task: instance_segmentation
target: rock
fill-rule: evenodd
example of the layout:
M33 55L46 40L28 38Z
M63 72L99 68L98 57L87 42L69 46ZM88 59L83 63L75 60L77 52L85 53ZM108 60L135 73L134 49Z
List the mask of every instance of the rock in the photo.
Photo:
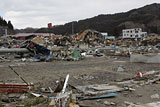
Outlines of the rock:
M152 97L150 98L155 99L159 99L160 98L159 94L154 94L150 96Z
M72 106L74 107L78 107L80 106L76 104L74 105Z
M49 105L50 106L55 106L56 104L55 100L52 99Z
M23 100L29 97L27 96L23 94L23 95L20 96L20 99Z
M119 67L118 65L117 72L124 72L125 70L121 64Z
M106 105L117 105L113 102L110 102L106 101L103 103Z
M99 99L97 100L96 101L96 102L100 102L102 100Z
M19 98L21 95L20 94L12 93L8 95L8 98Z
M138 94L137 97L142 97L144 95Z
M1 99L2 102L10 103L10 101L7 95L2 95L0 99Z

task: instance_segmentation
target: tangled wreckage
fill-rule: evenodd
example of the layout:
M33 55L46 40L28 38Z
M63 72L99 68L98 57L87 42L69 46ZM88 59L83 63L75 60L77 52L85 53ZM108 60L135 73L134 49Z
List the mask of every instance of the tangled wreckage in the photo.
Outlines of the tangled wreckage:
M106 39L101 33L94 30L89 29L74 35L68 36L57 35L51 34L31 33L27 34L21 34L9 36L5 36L0 39L0 52L1 56L0 59L5 61L7 60L8 61L14 58L21 58L21 60L26 61L50 61L55 59L58 60L65 60L69 61L74 60L74 61L83 59L84 58L90 56L95 56L100 57L98 56L114 55L129 56L136 53L140 54L159 53L158 44L160 39L158 38L152 37L145 40L140 41L120 40L119 39L113 40ZM14 53L14 55L12 54L10 53Z
M85 30L85 31L77 35L74 35L70 37L68 36L54 35L48 36L40 34L30 34L23 36L19 36L20 34L17 36L10 36L2 38L2 40L0 41L1 46L0 53L17 53L21 59L22 58L24 61L25 59L27 60L29 56L33 57L33 61L50 61L54 59L73 60L79 60L84 58L82 53L86 52L86 49L95 47L96 46L102 46L100 45L104 44L104 40L102 36L99 32L90 30ZM4 59L7 59L7 57L5 58L4 56Z

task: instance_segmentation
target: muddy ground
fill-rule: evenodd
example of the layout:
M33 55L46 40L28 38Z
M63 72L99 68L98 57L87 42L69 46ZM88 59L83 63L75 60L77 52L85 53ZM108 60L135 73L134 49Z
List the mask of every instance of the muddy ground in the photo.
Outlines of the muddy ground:
M0 81L13 82L23 82L17 76L8 66L12 64L16 65L15 66L14 69L23 77L24 77L26 81L31 82L35 84L40 84L45 87L55 87L53 86L55 82L55 81L61 78L65 78L66 74L70 74L69 83L70 84L74 86L84 85L97 84L111 83L117 81L122 81L120 80L131 78L136 76L137 72L143 72L143 73L154 70L156 71L160 71L160 64L153 64L137 63L133 63L129 62L129 58L127 57L104 57L102 58L85 58L84 60L78 61L63 61L41 62L0 62ZM160 99L152 99L150 96L154 94L160 94L160 85L158 84L151 84L149 85L139 86L133 88L137 91L129 91L119 92L117 97L99 100L91 100L80 102L79 103L87 105L91 107L106 107L106 106L103 101L108 101L113 102L117 105L109 105L112 107L124 107L124 101L126 101L136 103L143 103L141 104L159 101ZM117 72L117 67L121 65L125 68L125 70L121 72ZM83 76L84 74L87 78L84 79L79 77Z

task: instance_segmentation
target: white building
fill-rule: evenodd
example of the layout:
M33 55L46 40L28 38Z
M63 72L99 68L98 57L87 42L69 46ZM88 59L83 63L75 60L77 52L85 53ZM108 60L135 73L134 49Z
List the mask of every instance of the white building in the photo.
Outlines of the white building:
M126 29L122 30L123 36L121 37L126 38L130 38L134 39L141 38L146 38L147 36L147 32L142 32L142 29L140 28L134 28L132 29Z

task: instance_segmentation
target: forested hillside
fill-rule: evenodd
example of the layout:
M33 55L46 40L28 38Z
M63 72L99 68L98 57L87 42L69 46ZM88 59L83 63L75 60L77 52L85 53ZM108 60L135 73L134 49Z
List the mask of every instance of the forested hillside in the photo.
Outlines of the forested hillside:
M135 9L129 11L124 13L108 14L104 14L96 16L95 17L83 20L79 20L78 22L73 22L67 23L63 25L54 26L54 27L50 29L44 28L39 29L35 32L52 32L56 34L71 34L72 32L72 23L74 26L74 33L76 33L82 31L86 29L94 29L101 32L107 32L111 35L119 36L121 34L121 30L125 28L129 28L140 27L145 31L146 31L149 33L159 33L160 35L160 4L154 3L155 4L148 5L141 8Z

